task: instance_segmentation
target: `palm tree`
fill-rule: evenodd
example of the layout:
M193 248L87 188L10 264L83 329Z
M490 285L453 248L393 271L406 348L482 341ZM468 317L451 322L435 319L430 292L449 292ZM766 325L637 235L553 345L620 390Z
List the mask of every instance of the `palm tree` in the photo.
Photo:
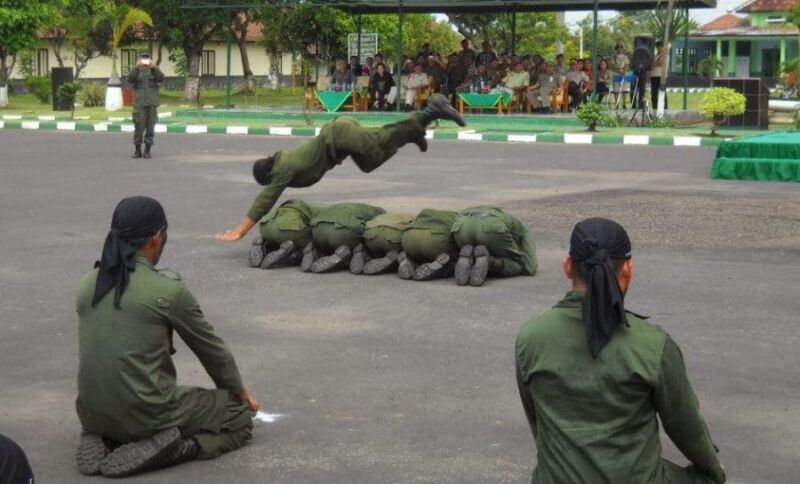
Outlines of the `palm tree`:
M126 32L134 25L140 23L152 26L153 22L149 14L143 10L123 4L116 5L113 1L108 1L105 5L97 19L97 23L106 23L111 25L112 29L111 47L112 59L112 72L109 80L106 98L106 111L114 111L120 108L122 104L120 81L117 69L117 51Z
M786 21L794 25L800 29L800 2L796 2L794 7L787 16ZM797 73L796 78L800 80L800 62L797 62ZM800 30L798 33L798 55L800 58Z

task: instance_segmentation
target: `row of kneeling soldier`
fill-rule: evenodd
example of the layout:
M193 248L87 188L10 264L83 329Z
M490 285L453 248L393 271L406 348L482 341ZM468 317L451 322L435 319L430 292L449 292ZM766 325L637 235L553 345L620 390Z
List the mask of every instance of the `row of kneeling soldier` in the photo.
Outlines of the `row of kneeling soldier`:
M360 203L340 203L325 207L313 205L298 199L292 199L271 210L259 223L259 235L253 239L249 260L251 267L271 268L299 265L304 272L324 273L347 268L354 274L373 275L396 271L402 279L422 281L455 275L457 284L481 286L489 275L508 277L535 274L537 267L535 244L530 233L519 219L500 208L485 206L472 207L461 212L426 209L416 215L388 213L382 208Z
M625 297L633 277L631 243L625 230L613 221L598 218L581 221L574 229L562 267L573 288L550 311L523 324L515 345L516 377L522 404L536 442L537 462L532 483L723 483L726 477L687 375L680 349L664 330L626 309ZM176 273L156 269L167 240L167 218L161 205L153 198L131 197L117 204L100 259L79 284L77 303L79 323L79 358L77 411L82 430L76 461L81 474L121 477L200 459L210 459L246 445L251 439L252 419L260 404L243 383L232 353L207 321L186 283ZM406 256L422 263L412 273L427 276L448 263L441 255L454 254L458 243L470 277L481 264L504 276L535 271L531 240L514 232L518 222L497 208L481 207L457 213L426 210L414 218L389 215L376 207L346 203L323 209L296 200L283 205L260 226L268 244L263 259L267 265L310 257L306 264L323 271L360 257L354 267L365 274L402 261L400 249L419 249ZM176 333L197 356L217 389L178 386L172 358ZM666 433L692 464L684 468L662 458L658 417ZM8 474L30 475L20 449L0 455L0 479ZM484 259L482 247L489 251L504 250Z

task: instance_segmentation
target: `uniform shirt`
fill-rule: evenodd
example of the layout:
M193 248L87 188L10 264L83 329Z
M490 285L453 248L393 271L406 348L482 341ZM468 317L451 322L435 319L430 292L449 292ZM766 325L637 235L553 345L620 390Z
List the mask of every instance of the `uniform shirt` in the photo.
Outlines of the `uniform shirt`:
M571 70L566 73L566 79L579 85L582 81L585 85L591 81L584 71L578 70L580 71Z
M630 66L630 62L628 56L624 53L615 53L612 59L612 63L615 71L619 74L624 74L628 71Z
M358 203L341 203L335 204L321 211L311 220L310 225L314 227L321 223L329 223L348 228L356 232L363 233L366 222L386 212L384 209L366 204Z
M134 88L134 107L157 107L159 104L159 98L158 94L159 88L159 84L164 81L164 75L156 65L149 68L138 69L132 67L127 78L128 83Z
M666 433L687 458L716 482L724 482L725 477L687 375L679 348L662 329L631 313L627 314L627 327L620 327L596 359L590 355L581 307L584 293L572 291L550 311L523 324L516 341L516 360L517 378L524 409L536 442L537 464L531 483L573 482L592 483L666 483L657 415L661 418Z
M662 48L658 53L655 58L653 66L651 73L651 77L663 77L667 51Z
M511 89L515 89L523 87L527 87L530 83L530 75L526 70L521 72L511 72L503 79L504 87Z
M101 299L96 308L91 306L98 270L92 269L79 284L77 300L79 350L78 389L79 414L85 427L89 430L124 442L149 435L154 431L184 424L187 412L206 411L200 420L208 431L219 431L229 394L238 395L243 387L242 380L233 356L205 319L199 305L190 291L177 275L168 276L156 271L148 259L137 256L135 268L120 301L120 309L115 309L113 292ZM170 355L174 352L172 340L175 331L198 358L218 389L228 390L221 392L197 392L190 388L178 386L175 368Z
M556 88L559 84L557 76L554 74L547 74L543 73L538 75L537 79L538 89L544 92L549 92Z
M342 71L337 70L332 74L331 83L333 85L340 85L344 86L348 85L350 86L354 86L357 80L355 75L353 71L349 69L346 69Z
M488 52L483 51L478 54L476 65L490 65L492 61L496 60L497 58L496 54L492 51Z
M272 207L287 187L307 187L313 185L322 178L327 171L343 161L344 157L337 156L331 140L331 122L322 128L320 135L306 142L291 150L280 152L275 159L270 175L269 182L257 196L248 212L248 218L254 221L260 220Z
M413 90L421 88L430 84L430 80L428 74L423 72L419 73L414 72L409 75L406 82L406 88Z

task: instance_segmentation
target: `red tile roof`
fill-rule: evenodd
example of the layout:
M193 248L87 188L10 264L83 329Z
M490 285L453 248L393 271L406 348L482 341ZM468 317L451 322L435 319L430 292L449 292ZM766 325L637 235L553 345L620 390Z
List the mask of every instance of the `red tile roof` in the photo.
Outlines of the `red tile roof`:
M737 16L731 13L728 13L709 22L702 25L698 29L699 32L708 32L713 31L726 30L742 26L749 24L748 20Z
M789 11L793 9L797 0L750 0L750 1L742 5L735 10L738 12L744 13L765 12Z

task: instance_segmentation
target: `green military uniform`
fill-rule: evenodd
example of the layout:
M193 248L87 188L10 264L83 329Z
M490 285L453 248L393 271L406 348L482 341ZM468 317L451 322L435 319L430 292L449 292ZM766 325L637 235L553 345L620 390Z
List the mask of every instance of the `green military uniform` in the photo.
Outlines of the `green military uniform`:
M157 108L159 104L159 84L163 82L165 77L158 67L154 65L152 67L140 69L134 67L130 69L127 80L134 90L134 107L133 111L134 133L134 145L141 146L144 140L144 145L151 146L154 142L154 131L157 120Z
M345 246L352 249L361 242L366 226L366 222L386 212L381 208L359 203L343 203L333 205L323 210L311 220L313 246L322 253L331 253L341 246Z
M442 254L454 255L458 253L458 248L452 238L450 230L457 216L457 212L431 209L424 209L415 219L412 223L408 224L403 232L401 242L403 251L412 259L417 262L431 262Z
M572 291L549 312L524 324L516 340L516 367L521 399L535 439L538 456L531 483L572 482L603 483L723 483L725 476L687 375L679 348L662 329L631 313L627 314L627 326L620 326L595 360L588 350L586 328L582 319L583 293ZM661 420L666 433L693 465L683 468L662 459L657 414Z
M211 458L246 445L251 437L252 415L247 406L237 400L243 384L233 356L205 318L195 298L178 276L157 272L147 258L137 256L136 265L120 301L120 310L114 307L114 297L103 297L94 309L91 304L99 271L95 268L85 276L79 286L77 302L80 362L79 366L77 412L83 427L87 430L121 443L141 440L162 430L177 427L183 438L194 437L201 447L199 458ZM174 351L172 343L173 331L177 333L198 358L216 385L216 390L178 386L176 382L176 371L170 356Z
M467 245L476 246L482 245L487 247L490 255L500 259L501 264L492 273L505 277L511 277L521 275L534 276L538 266L534 241L530 233L520 220L499 208L487 206L480 206L466 209L459 214L451 228L452 237L460 248Z
M350 155L361 170L368 173L379 167L396 153L401 146L425 136L425 126L418 117L413 116L406 120L377 128L363 128L350 118L338 118L324 126L318 136L289 151L280 152L272 165L269 182L257 197L248 212L248 218L254 221L260 220L273 206L287 187L308 187L318 182L327 171L342 163Z
M311 220L322 211L323 207L313 206L300 199L292 199L283 203L278 207L273 209L260 220L259 230L264 242L268 249L280 246L283 242L292 241L296 247L301 249L311 241Z
M401 243L403 231L415 219L411 215L395 213L385 213L374 218L366 222L363 237L365 246L369 252L371 256L376 257L382 256L392 251L398 252L402 251L402 247Z

